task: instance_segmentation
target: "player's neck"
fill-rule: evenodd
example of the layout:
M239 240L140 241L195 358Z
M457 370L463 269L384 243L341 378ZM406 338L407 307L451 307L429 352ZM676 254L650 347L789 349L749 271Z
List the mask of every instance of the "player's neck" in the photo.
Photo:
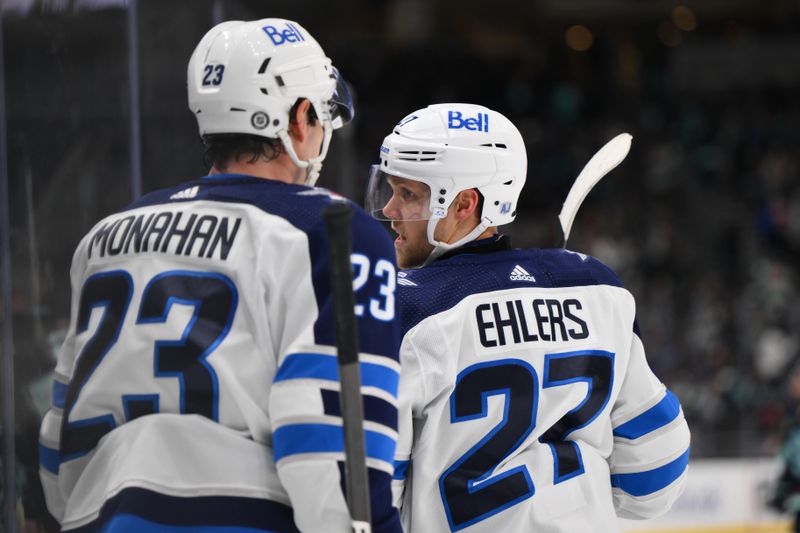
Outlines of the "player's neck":
M286 153L281 153L276 157L268 161L259 160L252 163L248 161L237 161L228 163L223 170L213 165L209 172L209 175L225 174L241 174L293 184L304 184L307 173L306 169L302 169L297 167Z

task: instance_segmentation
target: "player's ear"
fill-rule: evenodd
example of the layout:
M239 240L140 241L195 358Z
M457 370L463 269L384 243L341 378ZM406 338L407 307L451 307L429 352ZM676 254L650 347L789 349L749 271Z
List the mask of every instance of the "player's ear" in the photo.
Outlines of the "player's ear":
M304 98L298 101L296 105L292 108L294 112L290 115L289 130L289 135L295 138L300 142L304 141L308 131L308 116L311 106L310 100Z
M476 189L467 189L459 193L454 201L455 215L458 220L464 220L475 215L476 213L479 202L479 196Z

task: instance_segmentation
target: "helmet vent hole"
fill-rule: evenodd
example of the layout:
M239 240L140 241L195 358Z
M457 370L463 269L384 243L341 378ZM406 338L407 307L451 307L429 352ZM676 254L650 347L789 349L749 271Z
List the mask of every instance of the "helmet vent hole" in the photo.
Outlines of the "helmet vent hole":
M276 75L275 78L278 85L282 87L286 85L285 84L283 79L280 75Z
M486 144L482 144L479 146L486 147L493 147L503 149L507 149L507 145L503 143L484 143Z
M258 74L263 74L266 70L271 59L271 57L269 57L265 59L261 65L258 70Z
M510 180L508 181L503 183L503 185L512 185L514 180Z
M407 150L405 151L398 151L398 159L405 161L417 161L421 162L432 161L436 161L440 155L440 152L423 150Z
M265 88L260 88L261 93L265 95L268 95L268 90Z
M246 112L246 110L241 108L233 107L232 106L229 110L233 112Z
M496 206L498 206L500 202L499 201L495 201L494 204Z

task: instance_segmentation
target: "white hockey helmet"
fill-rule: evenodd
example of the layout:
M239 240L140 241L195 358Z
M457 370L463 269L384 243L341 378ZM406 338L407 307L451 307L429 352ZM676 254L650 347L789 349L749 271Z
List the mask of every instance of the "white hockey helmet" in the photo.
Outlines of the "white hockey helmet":
M404 220L429 220L427 230L428 240L434 249L427 263L446 251L475 239L487 228L512 222L516 215L518 199L526 179L527 157L523 139L516 127L502 114L479 105L457 103L432 105L407 115L384 140L380 150L380 164L372 166L366 201L367 210L376 218L383 220L398 220L386 215L383 210L393 193L388 179L393 176L423 182L429 187L430 195L422 201L428 205L404 210ZM460 191L475 188L482 194L484 201L479 223L475 229L463 238L453 243L444 243L434 240L434 231L439 219L446 217L448 208Z
M284 19L268 18L255 21L228 21L219 24L207 32L195 49L189 62L187 75L189 107L197 118L200 135L227 133L251 134L263 137L280 139L289 156L298 167L308 169L307 185L314 185L327 152L332 132L352 120L354 111L348 88L316 40L298 23ZM319 156L306 161L298 158L288 134L289 111L299 97L310 101L324 129L324 139Z

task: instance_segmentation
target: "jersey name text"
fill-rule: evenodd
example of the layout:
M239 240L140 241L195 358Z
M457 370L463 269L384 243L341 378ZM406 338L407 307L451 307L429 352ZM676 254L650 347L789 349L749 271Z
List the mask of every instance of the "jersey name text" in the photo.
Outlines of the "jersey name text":
M165 211L147 214L131 215L104 223L92 235L88 248L88 259L96 252L101 257L132 253L154 252L205 258L211 258L217 255L221 260L226 260L237 235L241 222L239 216L232 221L230 217L205 214Z
M539 298L531 301L524 301L519 299L480 304L474 310L481 344L485 347L505 346L510 343L551 342L586 339L589 335L588 323L577 314L584 307L578 299L543 299Z

